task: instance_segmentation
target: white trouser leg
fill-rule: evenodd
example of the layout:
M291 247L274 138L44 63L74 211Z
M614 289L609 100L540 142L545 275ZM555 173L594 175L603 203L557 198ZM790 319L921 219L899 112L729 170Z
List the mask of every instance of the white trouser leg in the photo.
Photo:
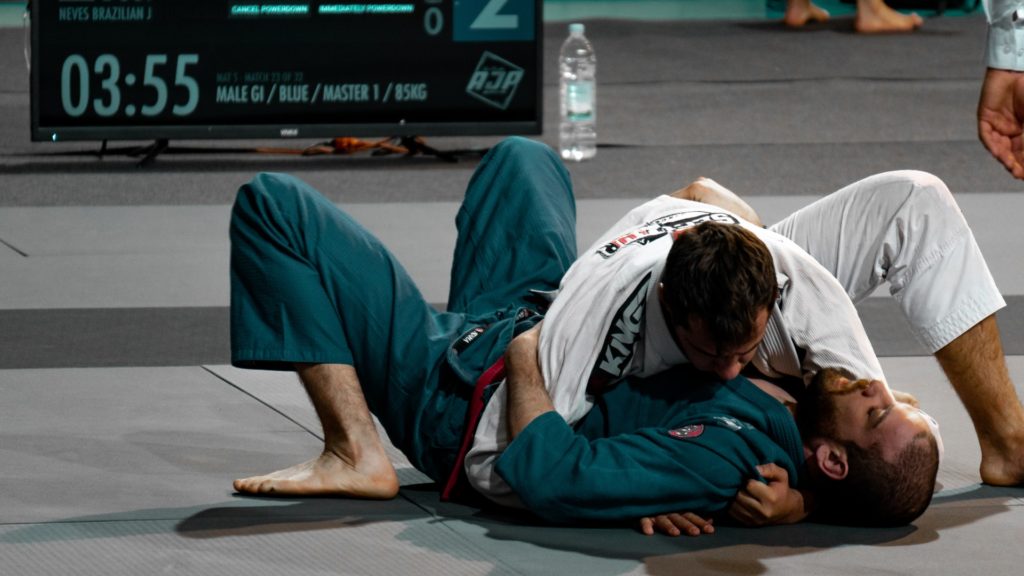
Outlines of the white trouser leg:
M939 178L920 171L897 171L879 174L854 183L807 206L770 228L796 242L836 276L854 302L869 296L876 287L886 281L920 342L933 353L1005 305L971 231L950 192Z

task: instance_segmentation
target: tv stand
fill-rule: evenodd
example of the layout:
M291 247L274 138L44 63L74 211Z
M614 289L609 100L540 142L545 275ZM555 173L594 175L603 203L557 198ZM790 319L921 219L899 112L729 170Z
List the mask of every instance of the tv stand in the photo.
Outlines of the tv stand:
M427 144L423 138L418 136L402 136L395 138L398 146L404 148L408 151L405 155L410 156L422 155L427 156L433 156L447 162L453 163L458 162L459 151L441 151ZM375 155L385 153L379 150L372 153Z
M102 139L100 149L96 152L81 151L75 152L59 152L55 155L95 155L101 159L108 155L121 155L140 159L137 164L138 168L143 168L154 162L159 155L179 153L205 154L232 153L282 154L306 156L337 154L349 155L369 151L371 156L401 155L406 158L420 155L434 157L446 162L455 163L462 157L481 157L487 153L489 148L474 148L447 150L441 150L427 144L424 138L419 136L395 136L385 139L371 142L349 137L341 137L309 146L304 149L269 147L245 148L191 148L171 147L169 139L157 139L147 145L114 148L108 147L108 140Z
M102 140L100 149L96 155L101 159L108 154L116 154L125 155L131 157L143 156L136 166L141 168L153 162L159 154L170 149L169 143L169 139L157 139L151 144L144 146L117 148L114 149L108 148L108 140Z
M419 155L436 157L444 161L453 163L458 162L460 157L469 156L482 157L490 148L472 149L440 150L427 144L424 138L420 136L394 136L381 140L372 142L350 137L340 137L324 142L313 145L301 151L302 155L306 156L330 154L340 154L349 155L369 150L371 156L382 156L399 154L405 157L410 157ZM265 148L258 151L265 152L293 153L290 149Z
M148 146L141 146L133 149L129 149L126 154L131 157L136 157L143 156L138 163L138 167L142 168L154 161L158 155L170 148L168 139L158 139Z

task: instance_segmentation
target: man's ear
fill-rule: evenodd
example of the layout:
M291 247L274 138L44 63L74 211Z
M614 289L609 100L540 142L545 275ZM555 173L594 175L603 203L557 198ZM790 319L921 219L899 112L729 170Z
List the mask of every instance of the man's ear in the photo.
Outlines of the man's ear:
M812 452L814 459L814 465L825 475L833 480L842 480L847 476L849 471L847 453L845 447L830 440L817 439L812 442Z

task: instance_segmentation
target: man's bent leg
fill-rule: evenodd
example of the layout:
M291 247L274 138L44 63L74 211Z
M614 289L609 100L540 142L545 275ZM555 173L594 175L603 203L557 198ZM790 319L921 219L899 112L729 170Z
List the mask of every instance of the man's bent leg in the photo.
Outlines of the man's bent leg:
M236 491L257 494L290 495L342 495L366 498L392 498L397 494L399 486L395 470L386 454L367 406L354 368L346 365L319 364L315 365L296 365L296 369L322 424L324 436L324 448L319 456L303 463L268 474L236 480L234 484Z
M855 302L870 295L877 286L886 281L920 342L935 355L973 420L982 450L981 479L994 485L1024 482L1024 414L1006 366L994 312L1005 305L970 230L947 187L938 178L922 172L904 171L876 175L851 185L808 206L771 227L796 242L837 277Z
M1008 373L995 316L986 318L937 352L936 357L970 415L979 439L982 455L980 472L983 482L995 485L1014 485L1024 483L1024 411Z
M316 365L317 369L304 369L299 373L325 429L325 445L320 457L288 469L239 483L245 491L305 493L338 493L377 497L392 496L391 466L373 466L371 488L353 486L352 474L346 473L332 484L320 473L336 457L357 471L361 456L383 454L367 408L380 418L392 440L422 471L425 455L418 453L431 433L423 408L438 382L438 365L449 344L461 330L461 316L438 313L425 302L411 280L386 249L361 226L305 184L288 177L263 174L241 189L232 212L232 364L247 368L293 369L297 365Z
M545 144L519 137L510 137L493 147L477 168L468 186L465 198L456 218L458 236L453 259L448 305L449 311L479 314L514 306L525 306L531 290L555 291L563 275L576 258L576 212L569 173L556 153Z

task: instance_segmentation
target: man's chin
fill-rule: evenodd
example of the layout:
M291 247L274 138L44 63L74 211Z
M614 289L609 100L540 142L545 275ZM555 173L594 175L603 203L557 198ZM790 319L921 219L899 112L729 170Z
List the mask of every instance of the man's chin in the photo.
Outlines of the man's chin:
M799 402L797 420L800 431L805 440L817 437L833 437L836 423L836 394L831 390L837 387L837 383L850 377L844 371L833 369L823 369L813 378Z

